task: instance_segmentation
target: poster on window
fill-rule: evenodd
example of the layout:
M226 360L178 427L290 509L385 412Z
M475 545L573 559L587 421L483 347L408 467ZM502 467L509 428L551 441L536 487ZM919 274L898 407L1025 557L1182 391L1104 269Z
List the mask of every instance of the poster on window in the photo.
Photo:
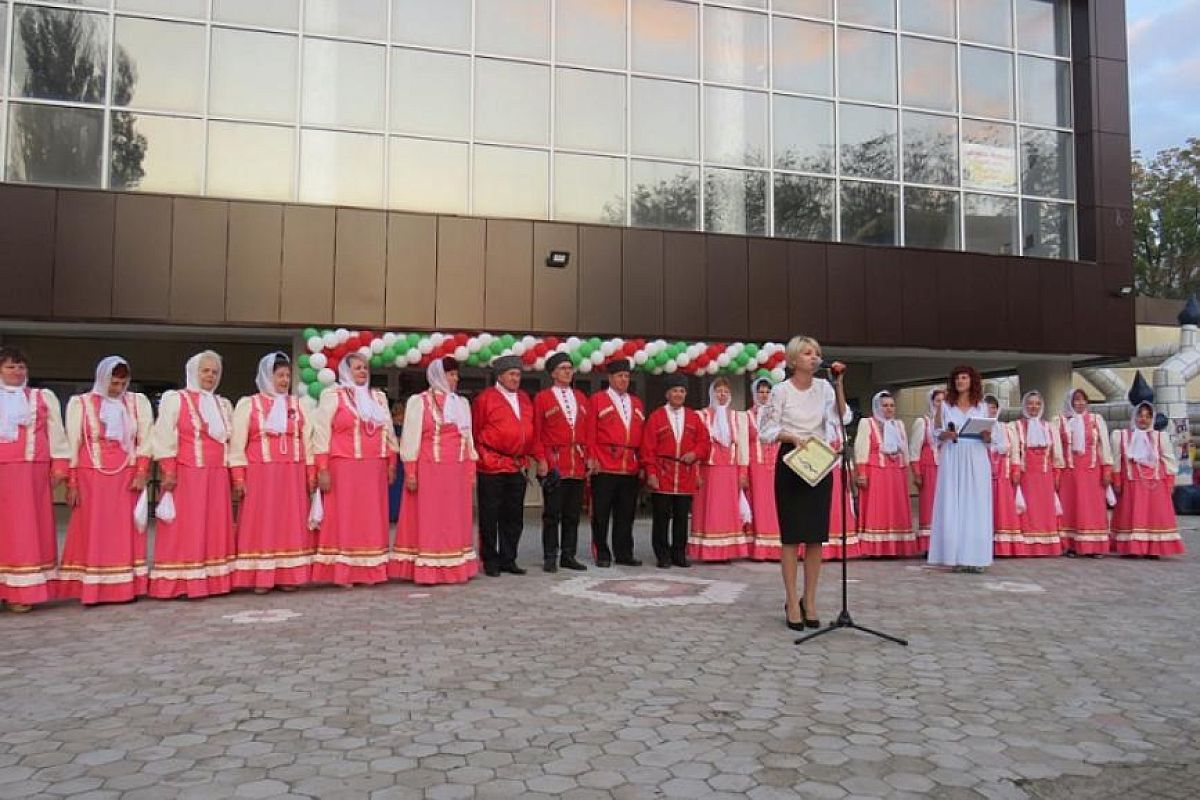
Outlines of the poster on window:
M1016 157L1014 149L975 142L963 142L961 153L964 185L977 188L1011 191L1016 190Z

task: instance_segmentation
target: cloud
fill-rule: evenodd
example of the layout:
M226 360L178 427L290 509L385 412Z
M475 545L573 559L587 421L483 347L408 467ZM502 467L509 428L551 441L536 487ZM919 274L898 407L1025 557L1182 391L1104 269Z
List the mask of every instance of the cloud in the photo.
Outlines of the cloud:
M1190 137L1200 138L1200 54L1196 41L1196 32L1200 30L1200 0L1130 0L1127 12L1133 146L1147 156L1165 148L1182 145Z

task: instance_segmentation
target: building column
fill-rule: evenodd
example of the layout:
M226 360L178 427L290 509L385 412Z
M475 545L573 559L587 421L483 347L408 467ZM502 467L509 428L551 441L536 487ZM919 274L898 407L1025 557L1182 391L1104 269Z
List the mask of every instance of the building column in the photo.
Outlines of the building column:
M1027 392L1037 390L1043 395L1045 405L1044 418L1048 421L1059 415L1062 402L1067 390L1071 388L1073 379L1073 365L1068 361L1059 361L1045 360L1040 362L1021 365L1018 369L1020 392L1022 396ZM1022 410L1017 408L1017 416Z

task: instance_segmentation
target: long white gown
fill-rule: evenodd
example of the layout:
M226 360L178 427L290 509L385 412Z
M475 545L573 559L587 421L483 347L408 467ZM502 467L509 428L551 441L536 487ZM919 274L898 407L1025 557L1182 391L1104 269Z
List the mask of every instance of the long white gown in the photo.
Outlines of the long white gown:
M940 459L937 490L935 498L928 560L930 564L957 566L984 567L993 563L992 473L987 444L975 439L960 439L956 441L939 442ZM943 406L943 427L953 423L956 430L961 430L969 417L988 417L988 408L981 403L965 413L957 407Z

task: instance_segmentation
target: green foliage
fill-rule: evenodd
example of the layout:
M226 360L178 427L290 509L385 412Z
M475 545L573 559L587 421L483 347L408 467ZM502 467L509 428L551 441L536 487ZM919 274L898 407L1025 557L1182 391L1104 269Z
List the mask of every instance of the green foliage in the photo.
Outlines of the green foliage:
M1136 157L1133 163L1135 289L1141 294L1156 297L1182 299L1200 291L1200 139L1190 138L1185 146L1161 151L1150 163Z

